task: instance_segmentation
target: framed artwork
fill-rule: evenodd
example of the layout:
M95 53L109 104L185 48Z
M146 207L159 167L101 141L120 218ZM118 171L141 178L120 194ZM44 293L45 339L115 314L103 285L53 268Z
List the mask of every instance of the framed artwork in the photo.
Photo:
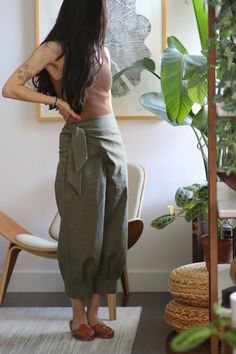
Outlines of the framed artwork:
M109 49L111 57L111 69L113 75L144 57L148 57L154 60L157 66L156 71L159 72L159 61L161 52L166 42L166 0L124 0L109 0L108 5L109 23L105 42L105 46ZM139 103L139 97L146 92L159 91L160 87L159 80L146 70L136 69L127 72L119 79L113 82L112 91L112 104L117 119L159 119L143 108ZM35 0L36 14L36 45L38 46L45 38L53 26L57 17L59 9L64 0ZM46 121L49 120L61 120L63 119L56 110L49 110L48 106L37 104L37 119Z

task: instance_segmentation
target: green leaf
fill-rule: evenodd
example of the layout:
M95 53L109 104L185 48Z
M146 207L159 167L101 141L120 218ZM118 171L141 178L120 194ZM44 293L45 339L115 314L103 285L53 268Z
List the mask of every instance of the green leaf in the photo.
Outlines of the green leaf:
M181 42L174 36L171 36L167 38L167 42L168 48L174 48L178 49L181 53L186 54L188 54L187 50Z
M151 222L151 226L157 229L163 229L168 225L175 221L176 220L176 216L174 215L167 214L162 216L161 216L155 219Z
M156 68L155 63L152 59L146 57L142 59L137 61L128 67L115 74L113 77L113 81L117 80L118 79L124 74L128 71L134 69L143 69L147 70L152 73L154 73Z
M208 201L208 185L202 185L195 193L195 197L199 199L204 202L204 201Z
M230 314L231 316L232 310L228 308L226 308L221 306L216 303L215 302L212 306L213 308L214 314L218 315L218 316L226 318L227 317L231 317ZM226 219L227 221L225 222L228 222L228 220Z
M193 0L193 5L198 28L199 35L201 43L202 50L208 50L208 14L205 8L203 0Z
M236 328L233 329L228 331L224 333L222 337L223 337L228 344L233 348L236 348Z
M189 55L188 57L188 61L186 62L184 79L187 80L191 79L194 75L198 75L200 77L205 76L206 78L208 68L207 59L205 56L201 55Z
M207 211L207 206L203 202L199 202L197 203L195 205L195 203L188 205L191 207L187 210L186 211L185 215L185 219L188 223L189 222L196 218L202 214L205 214Z
M168 116L166 110L166 108L162 93L156 92L152 92L142 95L139 99L139 101L142 106L149 111L167 122L173 126L180 126L180 124L171 121ZM181 125L187 125L191 125L192 121L192 118L188 115L184 121L183 121Z
M199 327L194 327L183 331L176 335L173 339L170 344L172 350L178 352L185 352L195 348L199 346L207 340L213 334L214 334L215 330L209 327L205 327L201 326Z
M192 123L191 125L195 128L197 128L201 133L206 134L208 127L208 108L209 107L205 106L195 115L192 114L191 117L193 118Z
M178 188L175 195L175 201L177 206L179 207L183 207L191 201L193 194L193 192L188 189L187 189L184 187L180 188Z
M208 89L208 85L206 80L200 76L196 74L189 80L188 85L188 89L187 87L189 98L190 96L191 100L201 105L202 105L203 102L207 94Z
M183 54L174 48L168 48L163 51L161 59L161 85L167 110L167 114L170 120L177 123L181 124L188 115L192 107L193 102L188 95L187 90L187 81L183 79L185 67L186 62L190 60L190 56Z

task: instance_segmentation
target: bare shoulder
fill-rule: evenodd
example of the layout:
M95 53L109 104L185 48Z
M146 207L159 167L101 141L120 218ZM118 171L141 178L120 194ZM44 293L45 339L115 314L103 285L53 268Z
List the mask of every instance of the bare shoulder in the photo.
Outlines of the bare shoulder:
M61 52L60 51L54 42L52 45L52 42L48 42L40 45L35 48L30 56L27 60L27 64L33 65L35 63L47 64L53 62L57 59Z
M55 41L49 41L44 43L39 46L40 49L40 46L43 52L44 50L44 55L45 55L53 61L55 60L62 54L63 50L62 46L59 42Z

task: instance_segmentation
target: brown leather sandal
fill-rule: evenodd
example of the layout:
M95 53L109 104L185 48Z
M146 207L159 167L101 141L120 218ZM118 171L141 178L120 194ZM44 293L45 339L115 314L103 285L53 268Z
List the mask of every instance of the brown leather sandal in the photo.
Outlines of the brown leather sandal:
M113 329L103 323L104 322L98 321L95 325L91 326L95 333L95 337L106 339L111 338L114 336L114 332Z
M85 323L80 324L79 327L73 330L72 327L72 321L74 320L70 320L69 325L70 323L70 329L73 336L77 339L84 341L89 341L94 339L95 337L95 333L91 326Z

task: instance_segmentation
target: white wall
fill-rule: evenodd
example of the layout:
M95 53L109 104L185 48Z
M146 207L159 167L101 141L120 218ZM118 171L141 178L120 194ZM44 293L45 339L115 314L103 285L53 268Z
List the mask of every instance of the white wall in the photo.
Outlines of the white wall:
M126 148L128 161L138 163L144 166L147 172L147 181L143 206L144 231L140 241L128 252L128 268L130 275L130 285L131 291L159 291L166 290L167 286L166 282L169 271L177 266L191 262L191 225L181 220L162 231L157 231L149 225L152 219L167 211L167 205L174 202L174 195L177 187L204 180L204 173L200 155L196 148L196 141L189 127L173 128L163 122L152 120L142 121L118 121ZM56 205L54 195L54 181L58 155L58 136L64 122L44 122L35 120L35 104L13 101L0 98L0 152L1 172L0 195L0 209L8 214L33 233L49 239L48 228L56 210ZM30 55L35 45L34 0L0 0L0 23L1 45L0 88L13 70ZM32 256L22 252L19 256L8 291L45 291L64 290L60 275L57 262ZM4 238L0 238L0 269L2 268L7 242ZM189 34L185 27L182 34ZM177 0L185 6L185 0Z

